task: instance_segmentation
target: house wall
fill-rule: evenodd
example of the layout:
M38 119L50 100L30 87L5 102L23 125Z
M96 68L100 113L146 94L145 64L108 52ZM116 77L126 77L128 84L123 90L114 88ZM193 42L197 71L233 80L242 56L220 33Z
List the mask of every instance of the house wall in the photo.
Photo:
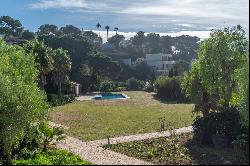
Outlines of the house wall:
M172 55L170 54L164 54L160 53L158 54L146 54L146 59L147 65L154 67L158 70L168 70L170 66L174 64L175 62L176 61L172 61Z

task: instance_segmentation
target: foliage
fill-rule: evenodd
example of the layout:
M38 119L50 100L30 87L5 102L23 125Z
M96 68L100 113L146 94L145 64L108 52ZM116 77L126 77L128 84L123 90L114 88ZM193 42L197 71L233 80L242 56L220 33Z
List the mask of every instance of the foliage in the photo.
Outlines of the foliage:
M37 31L38 35L44 35L57 34L58 32L58 27L56 25L44 24L45 25L41 25L38 29L38 33Z
M242 66L247 60L247 42L244 36L244 32L239 25L231 29L217 30L212 33L210 38L202 42L201 42L198 53L198 59L195 65L192 70L186 78L187 79L192 79L195 77L191 74L198 74L199 80L205 90L210 94L219 94L219 103L227 106L232 98L233 91L235 91L238 84L237 80L235 78L235 74ZM190 84L187 88L191 89ZM197 69L199 71L193 71Z
M92 163L85 161L83 161L80 157L68 152L64 150L50 150L46 152L38 152L32 155L31 158L26 158L28 159L22 158L18 158L14 160L14 165L89 165Z
M235 149L231 148L213 148L201 146L196 142L192 140L192 136L191 132L186 134L176 135L174 136L157 138L140 141L136 141L132 142L115 144L110 147L110 149L123 154L140 159L145 160L154 164L155 165L228 165L233 164L237 165L240 164L245 165L249 164L249 157L244 153Z
M146 81L147 80L151 80L153 76L153 72L150 66L148 66L145 60L145 59L138 58L136 62L135 70L134 73L134 77L137 79Z
M70 80L77 82L81 84L83 88L83 91L87 91L93 89L92 87L97 83L98 83L98 78L94 78L97 77L92 75L93 71L90 65L90 62L92 58L90 56L96 53L92 52L92 51L94 47L93 43L90 42L86 40L86 38L81 36L63 35L52 36L52 35L43 35L38 37L40 41L41 40L44 40L45 43L54 49L61 48L68 51L69 54L72 62L72 66L70 76Z
M249 156L249 130L248 133L244 133L238 136L237 137L232 143L233 147L237 150L244 150L242 151L246 152L247 156Z
M69 34L74 35L79 35L81 32L82 31L78 28L72 25L66 25L65 27L61 27L59 31L59 33L64 35L67 34L65 35Z
M23 28L21 22L18 20L16 20L9 16L1 16L0 19L0 34L4 34L6 38L7 37L12 36L16 37L20 37L23 30Z
M119 45L120 41L124 40L126 38L122 35L117 35L119 34L113 36L109 38L108 37L108 41L110 44L114 44L117 48Z
M143 81L139 80L136 79L132 77L133 78L131 78L127 80L127 85L129 90L141 90L145 87L145 83Z
M171 101L177 101L181 102L186 100L185 96L182 92L181 89L181 85L182 77L178 76L179 77L162 77L158 78L155 82L155 87L157 94L157 96L163 99Z
M74 95L64 95L61 97L57 94L47 94L48 103L52 106L55 107L53 106L58 106L63 105L68 103L72 103L70 102L74 101L75 97Z
M241 133L240 117L239 113L237 109L232 107L219 107L217 112L211 112L208 116L202 117L198 117L193 124L194 134L195 139L199 139L202 144L211 145L217 144L216 143L216 141L212 138L215 137L220 137L224 138L224 142L220 144L224 144L224 146L230 146L233 140L237 139L235 138Z
M54 59L53 66L52 75L54 82L58 87L58 95L61 96L62 94L62 83L66 80L67 76L67 75L70 71L71 67L71 60L69 56L67 51L62 49L55 49L57 50L53 50L53 61Z
M43 123L43 124L39 126L38 133L39 131L38 141L39 145L42 145L42 149L43 151L47 151L53 140L58 141L64 138L62 129L60 127L56 128L51 128L48 123Z
M30 30L24 30L22 34L21 38L27 40L31 40L35 38L35 34L34 33L29 31Z
M210 38L200 43L198 54L198 60L192 64L192 69L184 76L184 80L182 84L183 89L186 95L193 98L196 104L195 111L202 111L206 116L210 110L215 110L219 104L226 105L232 104L233 93L238 91L238 87L240 86L241 82L237 80L237 74L242 68L247 61L248 53L247 54L248 47L247 45L248 43L244 32L240 26L238 26L230 29L226 28L223 30L217 30L212 33Z
M48 109L44 95L37 86L37 80L38 72L35 64L35 60L32 54L26 54L24 49L20 47L16 46L10 46L6 45L3 41L0 41L0 95L0 130L1 134L0 137L0 141L3 145L4 153L3 159L5 163L10 164L11 162L10 156L11 154L11 147L24 132L25 134L25 129L32 123L39 122L45 115Z
M190 63L186 62L188 61L182 60L178 60L178 62L177 60L173 66L171 66L170 70L174 71L173 72L173 75L176 76L180 76L184 74L184 72L186 72L190 70Z
M114 91L114 83L110 81L105 81L101 83L100 86L99 90L102 92L110 92Z
M47 47L44 43L37 40L34 40L29 42L24 45L24 48L26 52L31 54L34 56L37 67L39 71L39 78L40 78L39 82L41 89L44 89L44 86L47 84L46 77L51 70L52 72L53 66L53 56L52 58L53 53L51 48Z

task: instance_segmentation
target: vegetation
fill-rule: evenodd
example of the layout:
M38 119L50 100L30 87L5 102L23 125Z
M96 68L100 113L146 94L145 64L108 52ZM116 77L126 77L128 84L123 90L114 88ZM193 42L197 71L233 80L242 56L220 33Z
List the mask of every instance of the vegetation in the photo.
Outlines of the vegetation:
M221 112L222 110L226 110L229 115L229 111L236 108L237 110L241 109L241 112L249 112L246 100L249 83L248 72L246 71L248 64L248 43L244 32L240 26L237 26L232 28L226 28L223 30L217 30L212 33L210 38L200 43L200 46L198 52L198 60L194 63L190 72L186 74L183 83L183 88L186 94L194 100L195 104L195 111L203 112L203 120L198 118L194 124L200 123L203 127L202 135L198 135L203 138L202 144L212 145L215 144L211 137L215 134L210 132L211 129L205 120L210 116L213 111ZM244 134L248 135L248 126L246 126ZM237 130L237 125L230 124L235 128L230 130ZM242 79L239 79L239 71L242 71L241 75ZM227 139L229 139L232 144L232 139L226 135ZM216 114L219 119L220 113ZM248 116L243 119L249 119L249 114ZM222 137L224 133L219 133ZM221 125L225 126L222 121ZM230 117L235 119L235 116ZM219 130L215 132L218 134ZM247 139L245 143L248 143Z
M56 150L52 149L46 152L39 152L32 154L32 156L28 158L19 158L14 160L14 165L91 165L91 163L86 161L84 161L78 156L73 155L73 154L63 150Z
M249 164L249 158L245 155L243 151L239 151L232 148L214 148L201 146L195 142L192 138L192 134L188 133L190 134L177 135L169 137L164 137L155 139L151 139L142 141L138 141L126 143L111 145L110 149L115 151L129 156L134 157L148 161L158 165L198 165L196 164L203 165L224 165L233 164L237 165L240 164L245 165Z
M23 30L23 28L21 22L18 20L16 20L9 16L1 16L0 19L0 34L4 34L6 39L6 37L8 37L12 36L16 37L20 37Z
M92 101L76 102L62 106L56 107L54 109L51 113L51 120L56 123L62 124L69 127L71 129L64 131L70 135L79 138L85 141L101 139L105 139L109 136L111 137L124 135L160 131L160 125L159 118L165 117L165 130L172 128L178 128L191 125L195 117L193 117L191 112L193 105L191 104L172 104L166 103L166 104L154 99L154 93L149 93L141 91L125 91L127 92L122 92L130 97L130 99L124 100L108 101L100 100Z
M10 46L6 45L3 41L0 41L0 91L1 95L0 100L0 129L1 133L0 138L0 143L2 146L3 153L2 158L3 164L12 164L11 153L11 148L22 136L31 123L36 123L43 119L48 108L46 102L45 96L40 90L37 86L37 81L38 71L35 64L35 60L32 54L26 54L24 49L20 47L16 46Z
M187 100L181 90L181 85L182 77L178 76L176 77L162 77L158 78L155 82L155 88L157 93L157 97L161 98L162 99L169 101L174 101L183 102Z
M131 78L127 80L127 85L129 90L141 90L145 87L145 83L143 81L135 79L136 78Z

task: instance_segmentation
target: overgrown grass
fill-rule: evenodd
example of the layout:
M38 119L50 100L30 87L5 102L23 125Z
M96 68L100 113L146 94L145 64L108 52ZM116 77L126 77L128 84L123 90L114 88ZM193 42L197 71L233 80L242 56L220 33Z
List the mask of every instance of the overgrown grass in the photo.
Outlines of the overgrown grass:
M66 151L62 150L60 150L50 149L49 151L45 152L38 152L32 155L31 157L27 158L19 158L15 160L14 161L14 165L91 165L91 163L87 161L82 160L80 157Z
M125 93L132 98L125 100L105 100L76 102L62 106L56 107L54 109L51 113L51 120L58 123L68 126L70 129L66 130L66 133L72 136L77 137L85 141L94 140L117 136L159 131L160 129L160 125L159 118L165 117L165 130L172 128L177 128L191 125L194 118L191 113L193 106L192 104L166 104L153 98L154 93L150 93L138 91L130 91Z
M164 137L155 139L151 139L142 141L138 141L120 144L112 145L110 148L115 151L129 156L134 157L141 159L161 165L191 165L195 164L210 165L235 164L238 165L245 164L249 164L249 157L243 152L238 151L231 148L219 148L205 147L197 145L192 139L192 135L191 133L185 134L178 136L168 137L170 138Z

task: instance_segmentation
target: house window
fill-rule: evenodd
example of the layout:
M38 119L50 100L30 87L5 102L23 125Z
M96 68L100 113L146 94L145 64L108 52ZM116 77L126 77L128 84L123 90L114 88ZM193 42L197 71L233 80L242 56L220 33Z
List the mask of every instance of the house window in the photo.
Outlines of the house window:
M164 71L164 64L162 64L162 68Z
M168 61L168 56L162 56L162 61Z

